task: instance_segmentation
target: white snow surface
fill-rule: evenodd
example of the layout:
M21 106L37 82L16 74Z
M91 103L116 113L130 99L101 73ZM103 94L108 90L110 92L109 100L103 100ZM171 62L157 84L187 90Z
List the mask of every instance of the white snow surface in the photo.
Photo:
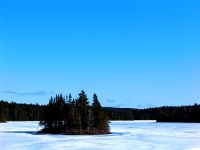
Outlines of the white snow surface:
M108 135L59 135L41 134L37 134L37 131L41 129L41 128L36 121L34 122L29 121L25 122L14 122L0 123L0 149L3 150L58 150L62 149L77 150L92 150L90 149L99 150L200 150L200 124L196 123L157 123L154 121L111 121L110 125L112 134Z

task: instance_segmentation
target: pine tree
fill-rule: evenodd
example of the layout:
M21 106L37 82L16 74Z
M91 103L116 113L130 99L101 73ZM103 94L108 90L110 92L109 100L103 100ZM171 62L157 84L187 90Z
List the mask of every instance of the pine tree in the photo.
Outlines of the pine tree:
M81 119L81 125L82 129L86 130L89 124L89 104L87 96L83 90L82 90L80 94L79 93L79 98L77 100L77 106L79 111L81 115L80 118L81 116L80 121Z
M101 105L99 102L98 98L96 94L94 94L93 97L92 109L94 121L93 119L93 125L95 129L95 131L99 134L103 134L111 132L109 130L109 123L108 118Z
M66 133L71 134L80 134L81 123L80 118L80 114L78 110L77 105L75 100L73 100L69 103L68 104L68 108L69 108L67 113L66 116Z
M71 92L68 97L68 102L71 103L72 101L72 97Z
M96 94L94 94L93 97L92 109L93 115L94 121L93 119L94 123L93 124L95 128L99 129L100 125L100 117L102 110L102 108L99 102Z
M49 104L45 107L43 115L44 116L40 119L42 119L39 124L42 126L44 126L44 129L52 129L54 127L53 123L55 119L53 113L54 109L53 111L53 106L54 100L52 96L49 101Z

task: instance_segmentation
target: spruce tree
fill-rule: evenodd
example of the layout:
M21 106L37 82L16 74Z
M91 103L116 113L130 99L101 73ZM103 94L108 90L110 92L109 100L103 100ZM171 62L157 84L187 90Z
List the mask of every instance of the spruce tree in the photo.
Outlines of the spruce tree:
M94 123L93 124L95 128L99 129L100 123L100 117L102 110L101 104L99 102L96 94L94 94L93 97L92 109L93 115L94 121L93 119Z
M80 113L81 127L83 130L86 130L89 124L89 102L87 96L83 90L82 90L80 94L79 93L79 98L77 100L77 106Z
M43 118L42 116L40 123L38 123L42 126L44 126L44 129L51 129L55 126L53 126L54 119L55 121L53 114L53 110L54 112L53 107L53 102L54 100L52 96L49 101L49 103L44 109Z
M103 134L111 132L109 130L109 123L108 118L101 105L96 94L94 94L93 97L92 109L94 121L93 119L93 125L95 129L95 131L99 134Z
M75 100L72 100L68 105L68 113L66 115L66 123L67 121L66 128L66 133L71 134L80 134L81 125L80 114L78 110L77 105Z

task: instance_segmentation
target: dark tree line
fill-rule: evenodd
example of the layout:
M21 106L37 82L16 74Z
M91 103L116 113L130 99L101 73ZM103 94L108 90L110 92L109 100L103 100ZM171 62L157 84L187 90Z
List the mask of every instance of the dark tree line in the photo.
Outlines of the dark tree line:
M64 97L61 94L51 98L48 105L44 108L44 112L40 122L40 124L44 127L41 132L46 133L54 133L75 134L110 134L109 123L107 116L98 100L97 96L95 93L93 96L93 100L92 105L89 105L89 102L87 96L84 91L81 91L78 98L73 100L71 95Z
M110 107L104 108L107 113L110 120L157 120L157 122L196 122L200 123L200 105L194 104L195 105L183 106L167 106L151 108L143 109L122 108L112 108Z
M200 122L200 105L196 104L192 105L186 106L168 106L152 108L142 109L124 108L120 108L104 107L103 109L107 114L109 120L156 120L160 122ZM9 121L22 121L41 120L42 117L45 109L46 109L46 106L37 105L31 104L22 104L12 103L14 102L9 103L4 101L0 101L0 122ZM71 108L72 108L73 112L74 112L78 111L78 107L74 107L78 104L75 100L73 100L71 96L68 96L68 101L65 100L66 103L70 103L72 105L66 105Z
M0 101L0 122L13 121L36 121L40 120L42 115L44 106L36 104L19 104L12 102L11 103L4 101Z

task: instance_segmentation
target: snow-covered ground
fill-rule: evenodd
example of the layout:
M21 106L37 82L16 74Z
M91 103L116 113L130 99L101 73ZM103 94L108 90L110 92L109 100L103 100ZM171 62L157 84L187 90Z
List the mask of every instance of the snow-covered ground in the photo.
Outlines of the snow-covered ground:
M173 150L177 149L182 150L195 150L200 149L200 124L184 123L157 123L153 121L112 121L110 125L111 127L112 134L108 135L83 136L71 135L39 135L35 133L40 129L37 122L14 122L0 123L0 150L39 150L41 149L46 150L73 149L77 149L88 150L93 149L97 150L101 149L106 150L150 150Z

